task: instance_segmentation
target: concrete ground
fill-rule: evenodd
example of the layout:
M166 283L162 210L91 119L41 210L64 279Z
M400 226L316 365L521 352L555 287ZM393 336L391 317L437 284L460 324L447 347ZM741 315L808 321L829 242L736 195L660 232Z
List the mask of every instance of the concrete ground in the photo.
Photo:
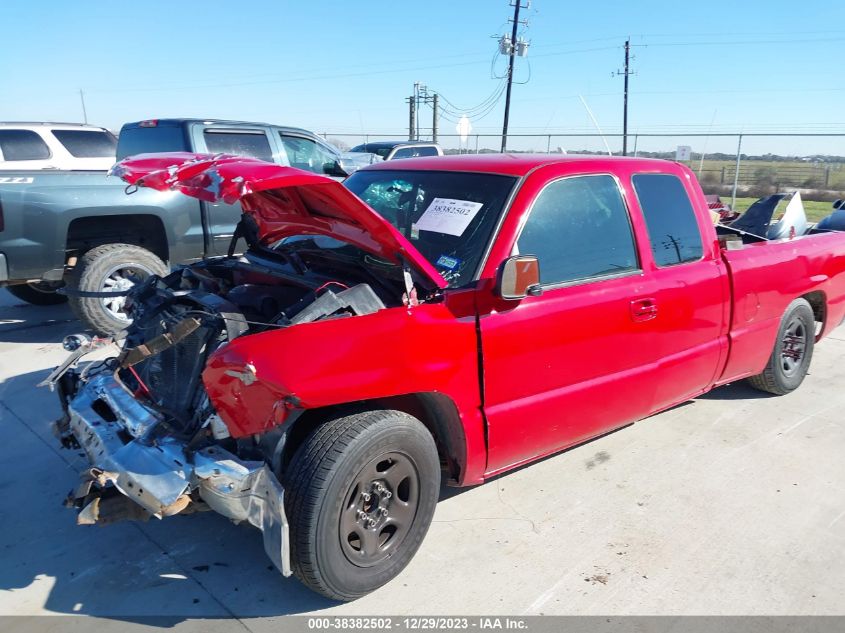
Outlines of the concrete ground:
M273 631L285 614L605 614L845 614L845 330L841 329L816 349L811 374L798 392L776 399L735 384L578 448L468 490L444 489L429 535L410 566L388 586L352 604L331 603L277 573L264 555L259 532L209 513L100 528L75 526L75 514L61 505L85 463L75 452L59 449L48 425L61 413L55 395L34 385L65 356L58 342L78 327L66 307L42 308L23 305L0 290L0 488L4 501L0 522L0 615L79 614L126 622L145 615L170 615L169 626L189 627L188 617L237 618L251 631Z

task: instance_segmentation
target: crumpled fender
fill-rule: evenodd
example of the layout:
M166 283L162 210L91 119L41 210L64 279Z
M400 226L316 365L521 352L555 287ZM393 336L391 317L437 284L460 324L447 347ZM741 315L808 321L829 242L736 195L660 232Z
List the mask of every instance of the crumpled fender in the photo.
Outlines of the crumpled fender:
M451 398L460 414L480 408L475 323L473 314L455 315L444 303L419 305L411 309L401 307L385 309L368 315L327 319L238 338L216 351L209 359L203 377L209 397L234 438L262 433L284 422L291 410L308 409L419 392L440 392Z

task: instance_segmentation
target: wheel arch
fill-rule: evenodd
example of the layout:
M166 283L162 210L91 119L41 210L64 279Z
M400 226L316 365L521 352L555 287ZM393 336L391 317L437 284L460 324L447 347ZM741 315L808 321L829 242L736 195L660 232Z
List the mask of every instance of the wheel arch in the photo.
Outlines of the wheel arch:
M285 437L280 466L282 470L290 463L296 450L313 431L324 423L332 419L368 410L395 410L404 412L419 420L431 434L435 442L442 467L446 469L450 483L460 485L463 481L467 465L467 443L463 425L456 405L447 395L435 392L419 392L345 403L303 411L285 431Z
M85 216L73 219L68 226L66 241L66 248L69 254L79 256L95 247L112 243L125 243L144 248L150 251L166 263L170 261L169 244L166 228L161 218L155 214L116 214Z
M821 338L824 332L827 321L827 297L824 291L819 290L807 293L801 297L807 301L811 306L816 324L815 336L816 342Z

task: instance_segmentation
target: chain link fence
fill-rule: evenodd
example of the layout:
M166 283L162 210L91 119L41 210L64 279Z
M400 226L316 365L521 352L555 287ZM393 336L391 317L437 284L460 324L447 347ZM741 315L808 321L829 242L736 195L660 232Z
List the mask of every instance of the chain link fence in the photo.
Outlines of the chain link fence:
M628 155L676 160L679 148L689 148L689 158L682 161L696 173L706 194L717 195L741 211L757 198L777 192L801 190L809 218L817 219L830 212L832 201L845 198L845 133L780 134L633 133L628 136ZM508 134L508 151L556 154L605 154L622 155L622 134ZM439 134L437 140L447 154L472 153L497 153L501 145L500 134L470 134L464 141L458 134ZM358 134L325 132L322 136L344 149L372 141L407 139L407 131L394 134Z

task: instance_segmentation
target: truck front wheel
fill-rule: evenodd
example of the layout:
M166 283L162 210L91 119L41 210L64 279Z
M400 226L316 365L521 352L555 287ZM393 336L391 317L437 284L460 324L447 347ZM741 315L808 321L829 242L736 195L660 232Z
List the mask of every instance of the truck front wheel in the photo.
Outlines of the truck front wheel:
M763 372L747 379L750 385L756 389L778 395L784 395L796 389L803 381L808 371L814 349L815 333L815 317L810 305L804 298L798 298L789 304L781 320L773 351Z
M152 275L165 276L170 271L163 261L151 252L141 247L127 244L106 244L94 248L84 254L74 269L70 285L74 288L87 292L104 292L123 291ZM70 307L83 324L103 336L112 335L128 326L131 321L123 311L125 297L87 298L70 296Z
M318 427L298 448L286 472L285 509L290 524L292 568L297 577L311 589L331 599L353 600L382 586L400 573L417 551L429 527L439 494L440 472L437 450L431 434L416 418L399 411L379 410L334 419Z

